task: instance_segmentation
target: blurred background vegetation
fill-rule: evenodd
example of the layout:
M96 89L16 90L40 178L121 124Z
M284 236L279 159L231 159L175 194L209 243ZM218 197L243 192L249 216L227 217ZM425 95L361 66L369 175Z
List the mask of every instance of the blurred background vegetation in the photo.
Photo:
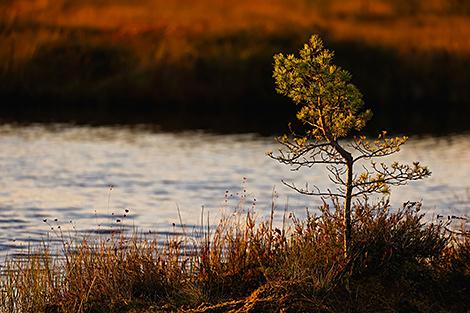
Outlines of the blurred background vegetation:
M0 0L0 120L4 122L71 122L92 124L145 123L157 124L166 129L186 129L201 128L224 132L255 131L265 133L283 132L296 109L288 100L276 95L272 75L272 56L278 52L295 52L312 33L321 34L327 47L336 52L335 61L353 74L353 81L365 95L366 104L375 114L369 130L389 129L396 132L441 133L470 130L470 1L463 0L171 0Z

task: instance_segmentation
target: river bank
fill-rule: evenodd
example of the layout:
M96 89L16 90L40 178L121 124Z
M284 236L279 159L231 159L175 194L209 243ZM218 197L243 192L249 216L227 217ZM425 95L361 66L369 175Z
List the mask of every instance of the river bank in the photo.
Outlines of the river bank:
M336 62L353 73L353 81L366 96L366 103L376 114L368 130L375 132L383 129L409 133L445 133L468 130L470 66L470 42L467 31L470 21L464 10L457 10L432 4L399 7L382 1L369 1L367 7L354 0L340 6L320 4L315 1L275 2L253 1L203 2L196 4L167 3L163 1L110 2L104 1L99 3L55 0L22 6L20 1L2 4L0 30L2 64L0 76L0 120L10 122L71 122L87 124L147 123L158 124L166 130L205 129L229 133L237 132L282 133L297 109L286 100L276 95L271 77L273 53L292 52L313 33L320 33L328 46L336 52Z

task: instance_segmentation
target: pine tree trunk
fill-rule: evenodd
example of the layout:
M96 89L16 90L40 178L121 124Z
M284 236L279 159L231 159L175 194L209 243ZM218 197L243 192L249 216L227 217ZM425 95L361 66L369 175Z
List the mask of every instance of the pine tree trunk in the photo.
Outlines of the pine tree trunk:
M343 236L343 243L344 255L346 258L350 257L351 238L352 234L351 211L352 194L353 184L353 167L354 161L351 153L347 151L336 141L329 140L330 142L336 150L343 158L346 163L347 170L346 189L343 217L344 232Z
M351 241L352 228L351 217L352 188L353 168L353 163L351 159L347 159L347 172L346 191L344 207L344 214L343 218L344 228L344 240L343 245L344 251L344 255L347 259L350 255Z

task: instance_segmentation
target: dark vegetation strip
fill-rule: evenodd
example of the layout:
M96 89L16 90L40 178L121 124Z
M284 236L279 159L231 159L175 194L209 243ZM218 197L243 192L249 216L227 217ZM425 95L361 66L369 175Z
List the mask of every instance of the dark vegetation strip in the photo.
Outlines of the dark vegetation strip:
M59 34L57 39L41 44L31 58L23 62L4 62L0 77L0 117L1 121L32 122L71 122L92 124L141 123L156 123L167 129L187 129L200 128L224 132L255 131L268 134L282 132L287 122L294 114L294 107L275 95L271 73L273 53L281 51L293 53L313 29L288 29L281 33L269 34L257 30L218 35L198 35L189 39L190 52L174 55L176 48L168 48L168 39L155 30L138 34L133 38L121 38L116 31L87 28L59 28L52 25L19 23L0 25L2 34L44 31ZM366 95L366 104L376 113L369 130L376 131L380 128L409 133L440 133L469 130L470 100L470 57L438 51L401 52L357 42L328 40L328 33L323 31L327 44L336 52L335 61L354 74L353 81ZM145 50L140 51L136 42L146 42ZM158 58L145 60L162 51Z

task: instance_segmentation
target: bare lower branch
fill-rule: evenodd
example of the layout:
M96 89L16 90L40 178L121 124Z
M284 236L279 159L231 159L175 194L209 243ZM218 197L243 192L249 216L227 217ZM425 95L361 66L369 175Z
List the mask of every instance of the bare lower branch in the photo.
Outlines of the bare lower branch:
M325 192L320 191L320 190L317 186L313 186L314 190L309 190L308 186L307 184L305 188L301 188L297 187L294 183L289 183L283 180L281 180L283 184L299 193L304 195L315 196L321 196L336 197L345 198L344 194L336 193L332 193L331 191Z
M298 170L302 167L311 167L316 164L343 165L346 163L337 152L331 147L329 143L320 142L309 142L304 138L300 138L289 139L285 137L282 137L278 139L281 144L286 147L286 151L280 149L278 155L274 155L273 153L268 153L268 156L284 164L291 165L294 171Z

